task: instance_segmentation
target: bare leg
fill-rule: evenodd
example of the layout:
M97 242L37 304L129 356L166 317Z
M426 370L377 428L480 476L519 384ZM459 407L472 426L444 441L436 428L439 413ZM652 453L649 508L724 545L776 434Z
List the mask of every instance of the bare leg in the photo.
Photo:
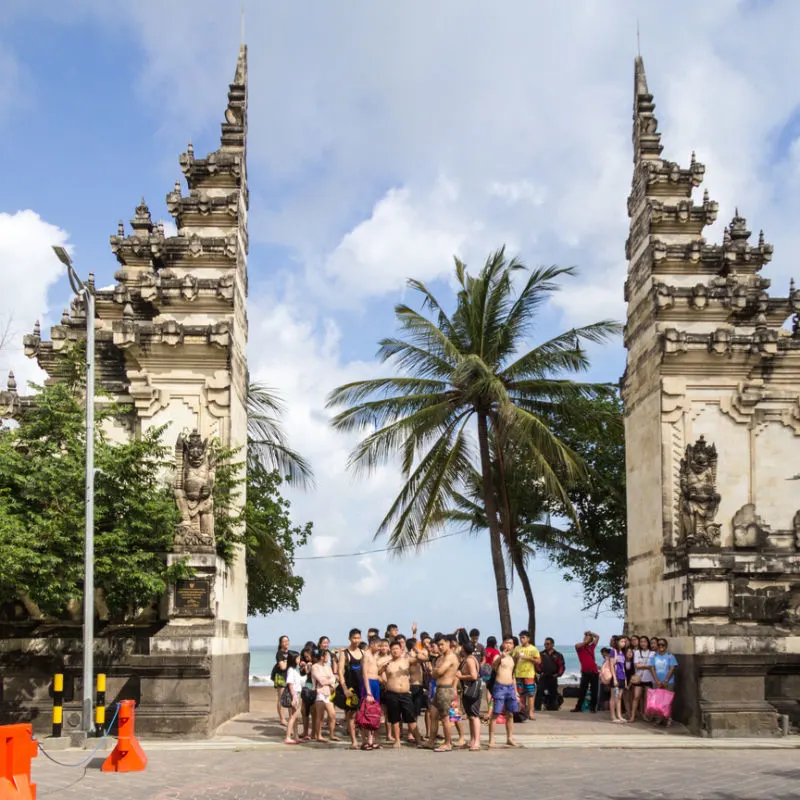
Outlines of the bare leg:
M391 736L390 741L394 742L393 743L393 748L397 749L401 748L400 729L400 723L390 723L390 730Z
M452 736L451 725L448 715L441 715L441 721L443 730L444 740L443 744L438 748L436 748L439 752L452 750Z
M481 724L480 717L469 717L468 719L470 731L470 737L469 750L480 750L480 728Z
M513 713L506 716L506 722L507 744L509 746L516 747L518 746L513 737L513 730L514 726Z
M326 741L322 735L322 730L324 707L324 701L319 700L314 703L315 711L313 725L314 734L313 738L317 741Z
M422 743L422 738L416 722L408 724L409 735L412 736L417 746L420 746Z
M280 698L282 691L282 689L278 691L277 702L277 709L279 721L280 724L285 727L286 726L286 722L284 710L280 703Z
M464 736L464 732L462 720L455 723L455 727L459 735L459 739L457 745L458 747L462 747L466 746L466 741Z
M297 724L297 719L299 714L301 701L298 701L297 705L290 710L286 730L285 741L288 742L294 741L294 734Z
M329 741L340 741L339 737L336 736L335 728L336 724L336 714L334 705L330 702L326 704L328 713L329 729Z
M358 745L356 736L355 721L355 712L347 710L346 715L347 730L351 743L351 747L356 748Z
M525 701L528 715L529 719L534 720L535 700L535 693L530 693L526 695Z
M492 749L496 747L495 740L495 731L497 723L497 716L499 715L493 713L490 718L489 725L489 748Z
M431 748L435 747L436 735L438 728L438 711L432 706L429 710L429 716L430 720L426 732L428 735L428 746Z

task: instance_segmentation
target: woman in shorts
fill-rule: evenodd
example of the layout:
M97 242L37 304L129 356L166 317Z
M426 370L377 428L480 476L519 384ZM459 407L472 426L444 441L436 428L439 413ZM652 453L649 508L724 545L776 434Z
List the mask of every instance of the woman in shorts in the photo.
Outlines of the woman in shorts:
M471 641L462 645L462 653L464 658L459 667L457 678L461 681L462 689L462 705L468 720L470 733L469 750L474 751L480 750L480 714L483 682L480 677L480 666L478 660L474 654L474 646ZM477 696L467 697L467 692L474 694L474 686L477 686Z
M332 696L336 681L329 663L329 652L325 650L316 650L314 656L314 662L311 672L316 694L315 704L316 708L316 718L314 722L314 739L319 742L334 741L341 741L335 734L335 725L336 721L335 710L332 700ZM327 741L322 735L322 728L326 712L328 717L329 727L329 737Z

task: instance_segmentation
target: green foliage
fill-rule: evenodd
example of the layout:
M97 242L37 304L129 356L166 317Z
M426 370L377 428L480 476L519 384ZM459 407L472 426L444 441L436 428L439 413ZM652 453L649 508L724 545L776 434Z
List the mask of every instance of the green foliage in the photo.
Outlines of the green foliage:
M268 472L258 468L248 473L246 512L246 560L248 579L248 615L267 615L285 609L298 610L300 594L304 585L304 578L293 574L295 552L307 542L312 533L312 523L293 525L290 516L290 504L278 491L283 481L277 471Z
M85 452L84 408L76 385L69 380L38 389L35 403L25 409L17 426L0 431L0 579L0 602L14 601L24 592L47 614L61 615L70 600L82 600L83 564ZM117 413L112 404L97 405L95 504L95 583L104 590L111 614L120 616L150 604L153 597L166 589L166 582L187 572L180 564L168 570L162 555L171 545L178 514L170 491L158 479L159 470L169 463L167 449L160 444L161 430L153 430L126 444L111 444L100 431L101 422Z
M240 496L243 480L244 463L236 458L240 449L223 447L216 439L209 443L211 457L216 464L215 482L213 489L215 524L214 529L218 555L229 565L234 562L239 547L245 544L244 513L239 506L241 500Z
M332 421L339 431L362 430L369 432L351 456L351 466L369 471L399 455L405 483L377 531L389 534L390 544L399 550L422 545L457 510L463 487L477 469L480 476L481 503L489 532L502 630L511 630L503 556L497 493L492 490L491 442L496 442L501 455L512 447L530 464L546 493L568 504L567 483L586 470L580 457L552 430L551 419L573 418L575 402L583 398L604 397L614 392L610 385L577 382L571 379L590 366L583 344L605 342L621 328L609 320L569 330L531 349L528 338L544 304L559 287L559 280L574 275L573 268L543 267L531 270L500 250L490 255L477 275L470 275L462 261L454 260L458 291L454 310L450 315L422 282L411 280L407 285L421 298L422 312L403 304L394 307L401 335L381 340L379 354L384 362L392 362L399 375L356 382L339 387L329 395L328 405L344 408Z
M300 455L289 447L279 418L286 409L278 394L272 389L260 383L250 383L248 387L247 406L248 450L248 471L252 472L258 469L269 471L274 470L285 476L288 483L304 488L310 488L314 486L313 470L308 462Z
M518 533L522 541L531 548L544 551L565 573L565 578L579 580L583 587L586 607L598 609L605 604L616 613L623 613L627 557L625 448L622 404L618 396L583 401L576 406L577 415L566 420L552 420L553 427L563 441L585 461L587 473L569 484L567 490L570 505L543 494L535 473L521 469L517 473L523 489L518 494L521 519ZM542 522L553 517L564 518L567 527L563 530Z
M58 383L38 388L34 403L26 406L17 426L0 427L0 596L0 604L13 602L25 594L45 615L62 616L70 601L82 602L83 570L85 459L85 424L82 379L85 360L81 344L57 365ZM110 443L102 433L103 421L119 416L119 409L109 402L96 404L95 483L95 585L103 589L112 617L124 618L165 591L168 582L192 574L181 562L167 569L164 555L171 550L179 517L171 488L163 483L163 470L172 466L172 450L161 443L164 428L152 429L124 444ZM267 614L288 608L296 610L304 579L293 574L295 550L307 542L313 525L293 526L289 516L290 503L280 495L281 474L263 469L264 461L290 468L287 477L302 485L314 481L309 465L289 449L275 419L268 412L278 409L277 401L263 387L253 386L247 402L251 426L258 435L247 477L247 505L240 509L245 467L238 450L224 447L216 440L209 444L216 467L214 496L217 552L228 565L244 550L249 584L249 614Z

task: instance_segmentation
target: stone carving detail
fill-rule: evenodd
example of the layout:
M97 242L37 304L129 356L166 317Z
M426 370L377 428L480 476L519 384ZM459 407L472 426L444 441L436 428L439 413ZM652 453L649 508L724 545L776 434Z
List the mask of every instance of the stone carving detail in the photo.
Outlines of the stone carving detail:
M754 504L747 503L735 513L732 522L734 548L756 548L765 543L767 535L770 531L769 526L764 524L762 520L756 513Z
M791 615L790 604L790 595L785 586L777 585L755 588L751 587L746 578L734 579L732 609L732 618L738 620L769 622L785 621ZM795 606L799 600L797 593L794 597Z
M176 469L173 489L176 502L181 515L181 519L175 539L175 550L213 551L215 545L214 530L213 488L215 480L215 467L213 456L208 447L208 440L203 440L196 429L187 437L182 434L178 437L176 448Z
M785 607L782 618L783 623L794 625L800 625L800 583L795 583L789 589L786 596Z
M795 546L797 550L800 550L800 510L795 513L793 520L793 526L795 537Z
M720 496L716 491L717 461L717 452L714 444L708 445L702 435L694 445L686 445L685 457L681 460L680 475L681 505L681 536L687 545L718 546L720 542L720 526L714 522L720 501Z

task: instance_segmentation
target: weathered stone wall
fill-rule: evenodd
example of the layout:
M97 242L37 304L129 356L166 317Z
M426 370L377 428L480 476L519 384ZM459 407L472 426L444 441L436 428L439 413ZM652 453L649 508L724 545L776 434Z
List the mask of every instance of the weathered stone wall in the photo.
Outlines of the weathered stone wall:
M193 431L203 456L193 467L193 498L184 488L187 447L177 449L175 475L163 476L174 485L182 519L171 560L186 558L208 587L207 606L179 606L172 586L160 603L157 628L132 636L108 631L98 637L98 671L110 670L109 687L122 686L141 702L136 723L147 733L185 732L210 734L216 725L248 707L247 581L243 547L227 566L215 553L212 516L200 491L210 488L214 461L204 443L213 440L237 451L242 464L247 454L247 217L249 200L246 166L247 101L247 56L242 45L228 96L219 148L204 158L196 157L191 142L179 161L189 193L177 182L165 200L178 228L176 236L166 236L163 225L154 224L144 199L137 205L128 233L122 221L109 241L120 266L113 287L96 290L97 379L120 407L129 409L123 423L108 426L108 434L119 441L166 425L165 442L170 448ZM41 625L33 637L1 642L0 663L4 694L0 702L0 720L39 711L56 666L74 674L72 662L59 663L58 644ZM81 301L73 301L72 308L51 331L51 341L43 340L38 328L25 339L26 352L53 376L58 353L84 337L86 315ZM32 689L28 699L13 687L24 683L29 673ZM245 502L244 485L232 510L235 515ZM72 655L80 636L62 643ZM33 655L43 647L49 652L46 662ZM30 673L21 668L29 661Z
M625 249L630 262L625 291L629 309L625 335L628 360L622 388L626 409L629 563L627 619L631 631L666 636L680 663L675 713L695 730L710 735L776 735L779 712L800 720L800 513L800 498L794 488L800 456L800 335L782 327L788 317L800 311L800 294L790 287L789 297L769 297L770 282L757 274L773 255L762 233L754 243L738 210L719 244L708 244L701 233L716 218L717 206L705 192L701 205L694 205L692 192L702 181L706 169L693 158L687 169L661 158L662 146L641 59L637 59L635 74L633 183L628 205L632 229Z

